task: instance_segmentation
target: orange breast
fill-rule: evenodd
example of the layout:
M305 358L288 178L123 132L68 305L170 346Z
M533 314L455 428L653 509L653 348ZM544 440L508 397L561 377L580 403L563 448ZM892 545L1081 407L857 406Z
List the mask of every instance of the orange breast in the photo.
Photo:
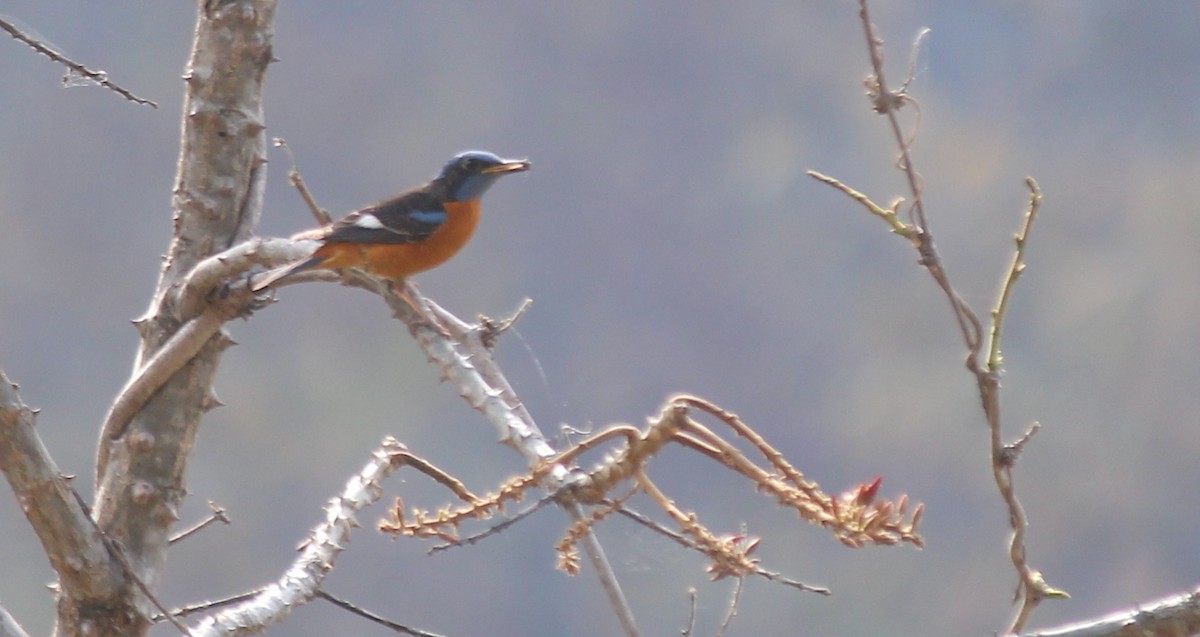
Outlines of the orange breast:
M328 269L357 267L376 275L398 282L411 275L428 270L447 261L467 243L477 226L480 210L479 200L446 203L447 221L424 241L404 244L378 244L328 243L316 251L314 255L326 258L318 267Z

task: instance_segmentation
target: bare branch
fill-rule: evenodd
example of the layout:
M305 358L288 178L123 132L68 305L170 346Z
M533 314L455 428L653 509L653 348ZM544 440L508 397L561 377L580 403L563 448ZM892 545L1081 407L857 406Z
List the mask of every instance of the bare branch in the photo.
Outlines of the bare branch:
M734 589L731 593L729 603L726 610L726 613L715 635L717 637L724 637L737 614L737 610L745 582L745 578L738 578L735 583Z
M910 150L912 143L903 132L897 111L899 105L912 100L904 91L908 87L894 92L889 91L883 68L882 40L875 34L870 18L867 0L859 0L860 16L866 39L873 72L868 79L868 92L876 111L886 117L899 150L898 166L905 175L911 197L909 212L911 223L915 228L915 234L910 238L918 250L921 264L929 271L952 305L954 316L969 350L976 355L981 344L982 327L978 318L952 286L934 246L924 208L922 180L913 163ZM923 38L923 34L914 44L919 45Z
M193 614L206 611L251 599L256 595L260 593L262 589L242 593L215 600L211 600L190 604L172 610L168 613L172 617L181 618ZM159 622L167 618L162 615L156 615L151 618L153 622Z
M376 288L398 317L407 324L427 357L458 390L471 407L481 412L499 433L501 441L514 447L526 460L530 467L542 464L555 454L508 382L483 341L481 330L465 323L424 296L415 287L408 285L405 292L433 313L436 319L419 315L414 307L385 285ZM454 340L438 330L432 320L446 327L462 340ZM559 481L567 479L567 470L562 468L551 475Z
M226 296L234 290L231 282L257 266L270 268L309 257L318 244L314 241L256 237L202 260L181 280L174 305L176 316L184 320L194 317L212 301L214 291L223 285L230 286L225 290Z
M184 75L185 95L179 157L171 203L174 220L173 235L146 314L137 323L140 339L133 377L111 411L97 452L98 480L93 516L103 533L128 551L135 574L107 599L90 600L86 613L96 637L143 634L153 613L134 581L154 590L159 582L171 532L186 493L183 479L202 416L219 403L212 390L222 351L233 341L219 329L224 322L246 308L240 297L214 302L194 317L180 320L174 296L186 276L205 259L253 237L261 211L265 185L266 140L262 103L263 83L271 55L276 0L231 0L199 3L191 53ZM74 626L81 616L79 602L59 598L59 625Z
M105 71L92 70L72 60L63 54L44 43L24 33L8 21L0 19L0 28L8 32L12 37L53 61L67 67L69 73L63 78L64 87L68 82L72 73L81 76L106 88L120 95L129 101L157 109L159 105L153 101L141 98L109 80Z
M1136 608L1125 610L1096 619L1024 634L1025 637L1129 637L1136 636L1169 637L1200 634L1200 590L1138 605Z
M284 138L277 137L272 140L273 145L284 150L288 156L291 164L288 174L289 183L296 189L306 204L319 226L329 225L333 220L329 213L319 206L303 179L296 165L296 159L294 154Z
M214 523L219 522L229 526L232 523L225 509L214 502L210 500L208 504L211 512L209 516L192 527L175 535L169 540L169 544L174 544L187 538L195 534Z
M485 347L492 350L498 338L505 332L515 328L516 321L520 320L532 305L533 301L529 298L525 298L513 313L509 316L500 320L496 320L484 315L478 316L478 324L483 332L481 339Z
M102 597L121 587L124 581L124 574L119 564L113 560L104 542L95 531L88 512L77 499L69 482L62 474L44 446L34 427L36 413L23 403L15 386L0 369L0 466L16 498L38 537L51 564L58 576L61 594L76 599Z
M416 629L394 622L337 597L324 591L318 591L317 596L344 610L397 632L420 637L443 637L439 634Z
M555 502L553 495L547 495L539 500L533 505L518 513L499 522L476 534L458 538L453 541L432 547L429 551L430 554L466 545L473 545L487 538L502 532L522 520L528 517L547 505Z
M165 611L161 604L133 569L119 547L101 532L88 512L85 504L68 479L61 475L34 430L34 412L23 404L16 392L16 387L0 370L0 465L12 486L60 579L60 592L65 599L86 600L93 597L111 595L129 579L152 604ZM186 628L177 624L183 634L187 634ZM94 569L105 576L90 572L85 569ZM101 590L94 590L98 582Z
M837 179L809 169L806 173L813 178L837 189L861 204L872 214L886 221L891 228L893 232L907 239L915 240L918 229L902 221L897 211L899 206L904 200L898 197L887 210L881 207L864 194L845 184Z
M1024 257L1028 236L1042 201L1042 193L1036 181L1031 177L1026 177L1026 185L1030 192L1029 201L1020 231L1014 236L1015 248L1009 271L1001 287L1001 291L996 306L992 311L992 319L989 330L988 356L986 364L989 371L996 372L1002 368L1002 355L1000 347L1000 338L1011 292L1018 278L1025 268Z
M661 534L682 546L691 549L699 548L690 538L660 524L648 517L628 507L621 507L616 512L657 533ZM812 592L827 596L833 594L828 588L808 584L785 577L777 573L756 567L754 574L768 580L805 591Z
M887 118L899 152L898 168L905 174L911 199L908 225L899 221L896 212L899 200L889 210L877 205L866 196L832 178L811 172L812 176L838 189L889 222L894 232L906 237L915 247L924 266L948 299L968 352L964 363L975 379L989 433L993 476L1008 511L1012 533L1009 548L1010 558L1019 578L1014 602L1018 607L1006 633L1017 633L1025 626L1033 610L1043 599L1067 597L1066 593L1047 584L1042 575L1027 563L1024 539L1028 523L1013 486L1012 466L1016 456L1036 429L1032 429L1014 445L1003 444L1001 430L999 373L1001 365L1000 338L1011 291L1024 266L1025 243L1041 201L1041 192L1032 178L1026 180L1030 198L1022 228L1016 237L1016 251L989 324L986 362L979 361L985 347L982 322L953 287L936 250L929 228L922 200L922 181L913 164L911 153L912 139L903 134L897 113L905 103L917 104L907 93L915 66L910 64L910 77L899 90L889 91L883 68L882 40L877 36L870 18L867 0L859 0L859 13L873 71L866 82L874 110ZM922 30L914 44L913 60L926 32Z
M697 606L697 589L694 587L689 587L687 592L689 596L689 612L687 622L685 628L680 631L682 637L690 637L693 633L695 625Z

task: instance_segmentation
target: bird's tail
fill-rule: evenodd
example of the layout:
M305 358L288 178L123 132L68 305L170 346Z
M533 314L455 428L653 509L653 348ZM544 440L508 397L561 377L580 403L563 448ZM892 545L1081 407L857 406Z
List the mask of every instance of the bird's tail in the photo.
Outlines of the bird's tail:
M251 286L251 290L255 292L261 291L271 286L281 280L291 275L304 271L317 265L323 261L323 258L314 256L304 261L284 265L268 271L260 275L257 275Z

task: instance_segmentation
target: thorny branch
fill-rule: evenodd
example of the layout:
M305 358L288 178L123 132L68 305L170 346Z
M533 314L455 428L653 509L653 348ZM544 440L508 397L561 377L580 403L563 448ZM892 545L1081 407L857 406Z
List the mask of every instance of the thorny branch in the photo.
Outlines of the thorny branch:
M97 468L97 482L102 479L107 464L109 443L123 434L126 426L168 380L194 358L225 323L258 307L262 301L249 291L244 281L236 285L230 282L257 265L279 264L296 258L312 248L311 242L294 242L281 239L252 239L202 261L188 274L176 294L175 309L184 323L145 364L138 368L114 401L101 429Z
M484 341L484 328L467 324L422 295L411 283L405 282L402 295L392 284L355 270L346 270L333 275L343 284L364 289L382 297L399 319L407 324L417 344L472 408L480 411L499 433L501 440L519 452L530 466L541 466L554 452L500 369ZM597 538L590 531L583 539L583 546L625 634L632 637L639 634L632 611ZM546 468L546 488L553 490L573 479L568 469L559 464L549 464ZM582 509L577 503L559 503L573 522L585 518Z
M687 537L666 527L638 512L627 507L619 507L617 513L647 528L668 538L686 548L699 550L698 546ZM756 567L754 574L767 580L802 590L817 593L823 595L831 595L832 591L827 588L814 586L788 578L776 572L766 570L760 567Z
M587 518L575 522L558 545L560 568L573 574L579 570L575 543L599 521L622 509L626 498L642 492L675 522L680 532L668 534L681 543L705 554L711 561L709 571L714 579L765 573L751 555L760 541L756 538L717 535L705 527L694 514L681 510L646 474L646 464L671 441L693 450L752 480L757 490L775 498L778 503L796 511L802 518L830 530L846 545L911 543L920 547L922 542L917 530L923 508L918 504L910 511L904 495L892 502L877 498L879 478L836 497L827 495L787 462L782 455L735 415L698 397L684 395L672 397L644 431L628 425L616 425L592 435L524 475L512 479L498 490L458 509L445 508L433 514L419 510L407 512L399 501L388 519L380 523L380 529L395 536L436 537L452 543L459 543L459 526L467 520L485 518L501 510L506 502L520 501L524 491L541 483L552 465L574 465L582 454L617 440L623 443L599 465L555 495L558 500L595 507ZM726 440L689 416L692 410L712 416L748 443L762 456L765 467L753 461ZM634 486L617 498L609 494L630 481ZM804 590L828 593L825 589L800 584Z
M71 73L81 76L106 88L137 104L144 105L157 109L158 103L140 97L107 79L107 72L92 69L72 60L65 55L33 37L26 34L8 21L0 19L0 28L6 31L15 39L25 44L51 60L67 67L68 73L63 79L64 86L69 86L72 79Z
M343 491L325 506L325 521L313 530L304 544L300 555L278 581L260 590L252 597L201 620L191 631L195 637L224 635L251 626L263 628L286 617L293 609L316 596L325 577L333 570L336 559L345 548L351 531L358 525L356 514L382 496L382 482L405 463L410 456L403 444L388 436L365 467L349 481Z

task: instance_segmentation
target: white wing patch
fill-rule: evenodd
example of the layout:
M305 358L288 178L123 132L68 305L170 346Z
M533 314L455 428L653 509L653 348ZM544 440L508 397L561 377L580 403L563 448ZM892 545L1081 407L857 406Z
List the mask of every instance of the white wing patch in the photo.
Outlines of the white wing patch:
M353 221L352 225L361 228L373 230L381 230L386 229L384 225L377 217L372 214L362 214Z

